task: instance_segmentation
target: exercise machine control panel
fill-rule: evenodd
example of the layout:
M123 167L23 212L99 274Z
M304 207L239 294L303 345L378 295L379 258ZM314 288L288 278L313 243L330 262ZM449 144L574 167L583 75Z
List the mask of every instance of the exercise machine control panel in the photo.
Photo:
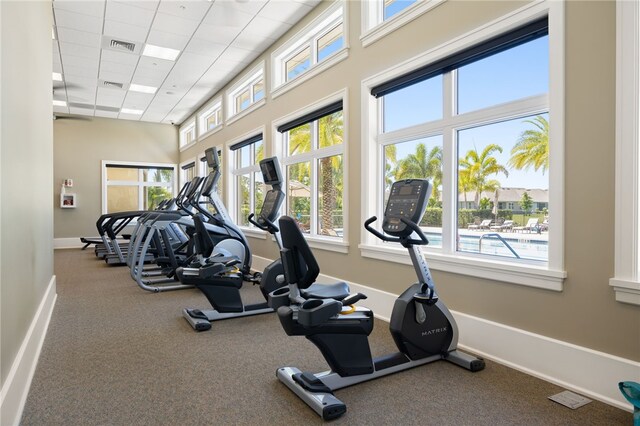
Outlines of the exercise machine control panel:
M277 189L271 189L266 193L264 201L259 215L257 219L259 223L264 224L266 219L269 221L273 222L277 219L279 212L281 206L284 199L284 193Z
M424 214L431 191L431 186L427 179L407 179L394 182L391 188L384 215L382 227L383 231L388 234L399 237L408 237L413 231L402 220L402 218L414 223L419 224Z

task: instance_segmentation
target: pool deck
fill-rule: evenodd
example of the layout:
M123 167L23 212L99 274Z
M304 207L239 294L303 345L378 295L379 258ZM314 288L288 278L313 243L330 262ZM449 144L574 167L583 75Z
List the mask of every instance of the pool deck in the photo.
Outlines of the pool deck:
M543 243L548 243L548 231L544 231L540 233L524 231L498 231L485 229L479 230L460 229L459 232L460 237L466 237L479 238L485 234L497 234L508 241ZM429 227L423 227L426 233L438 234L442 234L441 228Z

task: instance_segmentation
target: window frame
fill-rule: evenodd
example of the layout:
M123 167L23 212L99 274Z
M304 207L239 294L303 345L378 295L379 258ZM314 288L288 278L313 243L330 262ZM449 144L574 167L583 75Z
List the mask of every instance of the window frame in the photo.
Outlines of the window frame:
M271 95L272 99L277 97L308 80L345 59L349 56L348 23L348 8L344 1L337 1L316 18L277 49L271 55ZM342 33L343 47L321 61L317 61L317 41L341 23L343 27ZM309 68L290 80L287 80L286 71L286 63L297 54L306 48L310 48L310 64Z
M220 96L216 98L205 107L202 112L197 114L198 130L198 140L202 140L204 138L221 130L224 124L224 118L222 102L222 97ZM219 112L220 116L219 123L214 128L210 129L207 128L207 121L210 117L218 114Z
M616 5L616 124L615 215L614 276L608 282L614 290L616 301L640 306L640 234L640 125L640 82L638 78L640 71L640 5L636 2L617 0Z
M196 121L195 116L181 125L179 129L179 148L181 152L193 146L197 143L198 139L197 131L196 126ZM193 131L193 138L190 142L186 142L187 134Z
M363 47L366 47L402 27L445 2L447 0L430 0L418 1L404 9L389 19L385 21L383 16L384 10L384 0L369 0L361 2L361 34L360 39Z
M349 243L349 228L348 224L349 200L349 164L348 141L349 135L347 130L349 124L348 105L348 90L345 88L339 91L278 119L272 122L272 151L279 157L284 177L283 190L287 194L288 178L286 170L289 165L310 161L312 170L317 169L318 160L329 156L342 155L343 173L343 233L342 238L317 235L315 228L312 233L304 235L310 247L342 253L348 253ZM285 149L287 144L287 132L279 133L278 127L303 116L312 113L341 100L343 104L343 140L342 144L313 150L291 157ZM312 216L317 216L317 193L317 171L312 182L311 199L311 212ZM287 199L282 208L285 212L288 204Z
M234 85L227 90L225 95L227 111L226 112L226 124L228 125L247 115L258 108L262 106L266 103L267 91L265 73L265 62L263 61L243 75ZM249 91L249 99L250 103L248 107L240 111L236 111L236 99L247 90ZM262 79L264 86L264 96L260 100L254 101L253 87Z
M566 274L564 267L564 200L563 196L564 178L564 8L563 2L544 1L529 4L403 63L364 80L361 85L362 107L362 182L375 182L376 191L362 189L362 221L373 215L381 215L382 180L379 172L382 168L382 151L379 147L379 140L389 136L377 135L382 118L378 100L369 94L373 87L459 51L548 15L549 25L549 80L548 111L552 124L549 137L555 142L550 144L549 189L549 203L553 206L554 222L549 231L549 262L545 265L512 262L452 251L457 208L443 213L443 250L423 250L433 269L557 291L561 291ZM405 249L380 244L368 233L361 233L361 256L407 264L411 264ZM455 148L445 143L443 150L443 206L453 206L457 196L457 188L453 183L458 170L454 164ZM429 123L392 132L408 141L427 134ZM540 103L540 96L522 99L522 107L528 111L532 108L531 102ZM508 111L499 111L502 105L486 108L498 113L501 121L508 117ZM475 110L465 114L474 124L478 124ZM464 123L455 123L458 130L464 127ZM513 111L514 117L519 115L518 111ZM453 110L449 104L446 109Z
M108 200L107 189L110 186L138 186L138 210L144 210L144 187L150 187L157 186L170 188L174 197L177 193L178 183L178 165L171 163L157 163L137 162L119 161L101 160L101 210L103 215L107 213ZM140 175L137 181L114 181L110 183L107 179L107 165L115 165L130 166L138 168L139 175L144 169L161 168L167 168L169 167L173 169L173 177L172 182L168 185L159 185L155 182L144 182Z
M239 228L248 236L263 239L267 239L267 232L261 230L250 224L249 226L241 225L238 217L239 211L239 200L238 177L247 174L260 173L260 167L258 163L255 163L255 152L252 156L252 163L244 167L237 167L237 150L231 150L232 146L260 134L262 135L263 151L263 157L267 159L265 133L265 126L261 126L227 142L224 146L224 152L228 155L223 155L223 161L225 161L225 170L229 170L226 176L230 177L224 182L228 203L226 206L230 216ZM250 184L250 203L254 203L253 190L253 185Z
M192 180L187 178L187 173L184 167L192 163L194 164L193 169L194 167L194 176L201 176L199 173L199 169L197 165L197 160L194 156L182 162L178 165L179 173L179 184L181 188L186 182Z

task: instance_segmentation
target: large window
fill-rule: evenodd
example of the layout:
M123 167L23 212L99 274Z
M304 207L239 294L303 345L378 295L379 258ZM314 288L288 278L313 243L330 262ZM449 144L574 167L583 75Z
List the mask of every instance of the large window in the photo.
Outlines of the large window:
M281 141L282 162L286 178L287 214L297 221L303 232L311 236L319 236L339 240L344 239L345 198L344 183L344 121L342 100L324 106L278 126L278 131L282 134Z
M103 185L103 213L111 213L123 211L142 210L151 210L157 207L162 200L172 198L174 193L176 169L175 165L159 164L141 164L107 161L103 161L102 165Z
M536 286L557 289L563 277L561 247L562 203L557 194L562 192L561 169L552 174L553 162L562 159L561 139L554 140L550 131L562 113L552 114L550 72L550 65L549 18L539 16L548 6L523 7L522 16L514 15L513 22L496 24L510 27L502 32L488 26L478 32L489 36L469 35L470 41L461 48L444 47L420 57L412 69L405 66L392 79L374 78L367 84L373 96L367 102L366 114L373 123L369 128L378 130L365 138L373 145L365 154L364 180L376 179L378 194L364 194L365 216L381 215L391 183L396 180L410 178L427 178L434 186L421 226L429 238L428 253L455 260L435 265L450 271L474 274L480 270L456 268L455 265L510 264L546 272L525 283ZM363 254L375 257L385 251L376 240L365 235ZM478 276L494 277L485 266ZM542 282L550 277L552 284Z
M199 135L203 135L220 128L223 122L222 113L222 103L220 97L208 105L203 112L198 115L199 125Z
M197 171L195 160L191 159L193 160L188 160L180 165L180 184L181 186L188 182L190 182L194 177L198 176L198 169Z
M179 135L179 145L182 150L190 146L196 142L196 127L195 118L186 123L180 128Z
M444 2L444 0L368 0L361 2L362 18L362 34L361 39L364 46L367 46L395 30L405 25L416 18Z
M247 110L252 106L257 104L265 98L264 63L262 63L249 72L230 89L227 95L228 118L233 117Z
M235 222L240 226L252 226L247 218L252 213L257 213L261 207L266 191L259 165L259 163L264 157L264 146L262 132L260 134L247 138L230 146L232 157L232 168L231 173L233 181L233 188L235 196L235 205L233 211L235 214Z
M636 2L618 0L616 4L617 59L616 68L616 162L615 237L615 276L610 279L610 285L614 288L617 300L621 302L640 305L640 178L640 82L638 78L640 74L640 5Z
M347 46L344 13L344 6L341 2L337 2L274 52L272 56L272 67L273 90L294 80L300 81L310 77L321 70L337 61L345 58ZM306 75L304 79L300 77Z

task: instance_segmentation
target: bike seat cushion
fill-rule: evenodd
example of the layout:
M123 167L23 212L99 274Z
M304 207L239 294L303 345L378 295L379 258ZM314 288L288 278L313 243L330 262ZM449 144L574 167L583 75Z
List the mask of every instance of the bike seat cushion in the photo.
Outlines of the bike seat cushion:
M309 299L330 299L341 300L349 296L349 288L345 281L333 284L326 284L314 283L305 289L301 289L300 292L303 297Z

